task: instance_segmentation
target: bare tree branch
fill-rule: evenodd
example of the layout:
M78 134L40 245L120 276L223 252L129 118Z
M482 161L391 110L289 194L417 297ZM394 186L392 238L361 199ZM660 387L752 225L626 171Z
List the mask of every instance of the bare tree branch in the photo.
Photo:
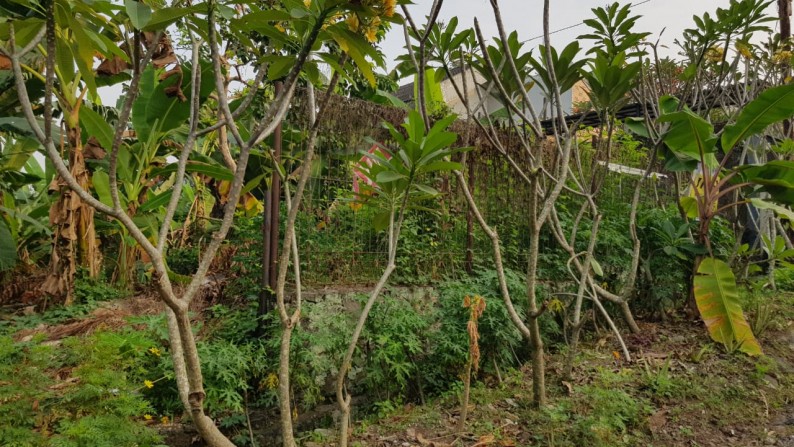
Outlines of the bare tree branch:
M527 91L523 85L524 80L520 76L511 52L508 46L508 39L505 31L499 6L497 0L490 0L494 14L498 30L502 44L502 50L514 77L517 81L518 88L530 113L532 120L527 121L535 134L539 139L544 137L541 124L532 104Z
M200 52L201 40L194 37L191 31L188 32L192 41L192 56L191 105L189 121L189 129L186 140L181 150L177 165L171 197L162 222L159 234L157 248L163 254L170 228L171 223L180 199L182 191L188 158L195 145L196 137L196 130L198 126L199 119L201 78L200 61L199 62Z
M109 156L109 167L108 171L110 192L114 209L122 213L126 213L121 206L118 190L117 171L118 153L121 145L124 132L131 113L133 104L139 93L139 85L143 70L147 66L159 44L163 32L157 32L151 42L139 65L140 69L134 72L128 88L127 94L115 129L112 145Z

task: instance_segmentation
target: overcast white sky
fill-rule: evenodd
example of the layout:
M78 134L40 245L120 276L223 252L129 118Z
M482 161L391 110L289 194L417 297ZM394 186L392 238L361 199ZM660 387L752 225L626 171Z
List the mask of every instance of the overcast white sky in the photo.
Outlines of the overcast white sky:
M668 46L662 56L674 56L678 53L673 41L681 36L684 29L693 27L692 16L714 11L719 7L727 7L729 0L634 0L633 14L642 16L635 27L636 31L653 33L648 39L656 40L664 28L661 43ZM553 0L551 8L551 30L558 30L574 26L570 29L554 33L551 37L553 46L563 47L589 29L581 21L593 17L591 9L600 6L605 6L613 2L606 0ZM500 0L499 3L507 33L517 29L521 40L534 39L526 43L528 49L537 47L543 40L536 38L542 34L542 0ZM489 0L445 0L440 16L444 22L457 15L459 22L458 29L473 27L473 19L477 17L486 36L493 37L497 32ZM381 44L386 57L387 69L391 70L395 65L394 58L403 53L405 44L402 26L394 26ZM408 7L415 21L423 24L432 4L432 0L414 0L415 4ZM121 91L120 85L102 89L103 100L108 104L114 104ZM776 7L773 3L768 14L777 15Z
M665 28L661 43L669 45L669 55L675 55L677 51L672 41L681 36L684 29L693 27L692 16L714 11L719 7L727 7L729 0L634 0L633 14L642 16L634 29L651 33L654 41ZM542 34L542 0L500 0L499 3L507 33L517 29L521 40L532 39ZM484 34L491 37L497 33L489 0L446 0L443 5L440 17L445 22L454 16L458 17L459 23L458 27L473 27L473 18L478 17ZM551 29L556 30L582 23L582 20L593 17L591 9L600 6L605 6L613 2L605 0L553 0L551 6ZM394 25L383 43L383 50L388 59L389 69L394 66L393 59L403 51L404 39L402 28ZM563 47L580 35L587 31L588 27L582 25L552 35L552 44L556 47ZM433 0L413 0L417 3L408 7L415 21L424 23L424 18L429 12ZM537 39L527 43L527 49L537 47L543 40ZM772 6L769 14L777 14L776 7Z

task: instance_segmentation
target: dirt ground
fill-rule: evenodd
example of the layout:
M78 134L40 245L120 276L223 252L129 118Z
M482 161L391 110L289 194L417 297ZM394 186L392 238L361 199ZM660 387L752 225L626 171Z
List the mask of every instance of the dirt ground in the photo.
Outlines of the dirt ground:
M734 446L765 446L794 447L794 300L789 299L776 324L759 336L765 355L754 359L740 353L729 353L711 342L699 321L678 320L666 323L641 323L641 333L625 338L633 356L631 363L622 357L612 334L592 334L583 344L572 380L561 382L563 352L549 352L547 358L548 407L537 409L532 406L532 374L529 368L503 372L499 378L483 373L472 390L466 429L461 434L455 431L460 415L460 404L456 393L434 399L423 405L408 404L380 417L367 416L355 424L351 446L451 447L518 446L692 446L711 447ZM125 325L129 316L154 314L163 311L162 303L152 296L139 297L105 303L83 318L48 326L44 325L18 332L15 337L20 340L44 333L49 341ZM175 424L162 428L170 446L199 446L203 444L189 426ZM301 445L308 447L332 446L336 443L333 427L308 430L300 434ZM274 441L271 434L262 444L269 445ZM266 419L276 422L272 413ZM332 414L333 405L325 405Z

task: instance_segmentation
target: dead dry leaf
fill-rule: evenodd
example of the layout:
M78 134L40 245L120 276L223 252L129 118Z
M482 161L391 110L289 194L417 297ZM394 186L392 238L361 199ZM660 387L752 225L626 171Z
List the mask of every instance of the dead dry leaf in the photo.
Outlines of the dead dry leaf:
M657 433L666 425L667 421L666 415L668 410L662 409L657 411L652 415L648 419L648 425L652 433Z
M489 435L484 435L480 437L477 443L471 446L472 447L481 447L493 444L495 441L495 436L491 434L487 434Z
M71 377L61 382L56 384L49 387L50 390L56 390L64 388L77 383L80 381L80 377Z

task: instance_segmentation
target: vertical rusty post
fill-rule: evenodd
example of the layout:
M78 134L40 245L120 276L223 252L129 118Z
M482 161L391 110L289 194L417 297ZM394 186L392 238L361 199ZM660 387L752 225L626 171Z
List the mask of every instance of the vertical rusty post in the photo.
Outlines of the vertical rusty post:
M469 275L473 275L473 246L474 242L473 229L473 214L471 207L467 207L467 216L466 214L467 226L466 249L464 268ZM470 194L474 195L475 168L474 157L472 156L468 166L468 186Z
M274 169L271 179L270 188L266 190L264 197L265 204L261 229L262 241L262 253L261 257L262 263L261 289L258 310L260 334L263 332L264 326L261 318L275 308L275 291L277 279L277 265L279 241L279 216L281 189L281 184L278 172ZM282 125L280 122L274 132L274 161L277 165L281 161L282 145ZM275 95L279 94L282 88L282 82L278 80L275 84Z
M778 7L780 26L780 39L783 49L788 51L790 48L789 41L791 37L791 26L792 4L792 0L778 0ZM789 118L783 121L784 132L784 136L791 137L794 132L792 132L792 122ZM783 83L791 74L791 66L787 62L784 66Z
M263 212L263 219L261 227L262 244L261 261L261 275L259 302L258 315L260 318L272 310L271 303L272 294L270 290L270 264L271 240L270 236L271 230L271 204L270 189L267 189L264 194L265 206Z
M791 0L778 0L778 5L780 25L780 37L785 46L789 46L785 43L791 36L791 23L792 7Z

